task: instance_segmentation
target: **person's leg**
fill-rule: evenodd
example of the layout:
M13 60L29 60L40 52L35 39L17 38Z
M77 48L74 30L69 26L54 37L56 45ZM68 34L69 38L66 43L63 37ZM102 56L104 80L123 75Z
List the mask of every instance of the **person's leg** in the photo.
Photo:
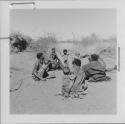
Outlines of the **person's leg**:
M45 70L43 74L43 77L41 78L47 78L49 75L46 70Z
M40 70L36 75L40 80L45 81L47 76L48 76L48 72L47 74L46 70L42 69L44 70Z
M117 70L117 65L115 65L115 66L111 68L108 68L104 71L108 72L112 72L111 71Z
M40 81L40 77L39 79L34 73L32 76L35 81Z

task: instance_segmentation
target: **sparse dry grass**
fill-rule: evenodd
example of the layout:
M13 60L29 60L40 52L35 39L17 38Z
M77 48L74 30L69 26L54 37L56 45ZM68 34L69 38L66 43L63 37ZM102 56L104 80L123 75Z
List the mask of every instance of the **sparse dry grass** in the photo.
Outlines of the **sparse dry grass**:
M32 52L23 52L19 54L13 54L11 55L10 66L11 72L14 72L11 74L10 83L10 88L14 89L18 87L19 83L18 81L23 78L23 83L21 87L18 91L10 93L10 112L14 114L115 114L116 112L116 81L117 75L116 77L116 72L111 72L107 74L111 76L112 80L108 82L96 83L88 83L89 87L88 90L88 94L83 98L85 99L71 99L63 100L61 96L56 96L60 91L61 87L61 83L62 73L56 71L56 78L54 79L48 80L45 82L42 81L38 82L33 81L31 74L35 61L36 57L36 53ZM77 44L70 44L68 47L73 53L75 49L77 51L84 55L86 53L84 52L90 53L96 51L97 49L100 45L95 44L95 45L87 47L81 46L82 47L75 45ZM116 53L114 52L113 51L114 57L109 57L103 53L102 55L108 67L112 67L116 62ZM62 45L62 42L61 44L57 44L57 49L59 50L63 49L63 48L68 45ZM104 48L104 44L99 48ZM84 64L86 60L83 60L83 64ZM114 49L116 47L115 43L114 45ZM108 44L111 46L109 42ZM99 51L101 50L103 49L99 49Z

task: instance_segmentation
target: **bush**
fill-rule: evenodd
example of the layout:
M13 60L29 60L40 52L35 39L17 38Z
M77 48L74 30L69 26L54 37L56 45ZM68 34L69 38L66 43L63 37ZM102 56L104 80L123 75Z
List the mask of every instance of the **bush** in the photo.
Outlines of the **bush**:
M11 36L10 41L11 51L15 51L16 49L16 52L21 52L25 50L26 50L27 46L28 47L32 40L32 38L30 38L30 37L20 33L15 33L11 34L10 38Z

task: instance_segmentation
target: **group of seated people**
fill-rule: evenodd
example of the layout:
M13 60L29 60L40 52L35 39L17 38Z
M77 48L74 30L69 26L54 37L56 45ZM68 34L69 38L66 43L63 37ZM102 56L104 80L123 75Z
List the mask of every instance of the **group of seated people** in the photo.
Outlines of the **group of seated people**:
M42 53L37 53L37 60L34 67L32 74L33 78L38 81L42 80L42 81L46 80L50 78L56 78L55 74L51 74L47 73L50 72L52 70L61 70L63 71L62 82L62 88L61 92L63 96L68 97L72 94L74 94L77 96L78 96L85 91L88 87L86 83L86 80L88 80L88 82L94 82L110 80L111 78L108 76L106 74L107 71L111 71L116 69L116 66L112 68L108 69L106 69L106 65L102 58L100 58L100 56L96 54L80 56L80 54L73 59L72 64L73 69L70 69L69 66L69 58L68 60L69 55L67 50L65 48L63 51L63 55L60 56L63 58L61 61L57 54L55 48L52 48L51 53L48 60L45 59L45 55ZM88 57L89 62L87 64L83 65L82 64L81 59Z

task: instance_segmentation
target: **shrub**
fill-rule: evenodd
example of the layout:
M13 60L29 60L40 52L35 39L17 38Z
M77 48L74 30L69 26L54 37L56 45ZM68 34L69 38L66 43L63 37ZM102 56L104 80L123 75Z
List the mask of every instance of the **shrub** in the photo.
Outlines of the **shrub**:
M32 38L29 38L31 37L25 35L21 33L12 33L10 37L12 37L10 39L10 43L11 51L15 51L16 48L17 52L21 52L25 50L26 50L26 49L29 45L32 40Z

